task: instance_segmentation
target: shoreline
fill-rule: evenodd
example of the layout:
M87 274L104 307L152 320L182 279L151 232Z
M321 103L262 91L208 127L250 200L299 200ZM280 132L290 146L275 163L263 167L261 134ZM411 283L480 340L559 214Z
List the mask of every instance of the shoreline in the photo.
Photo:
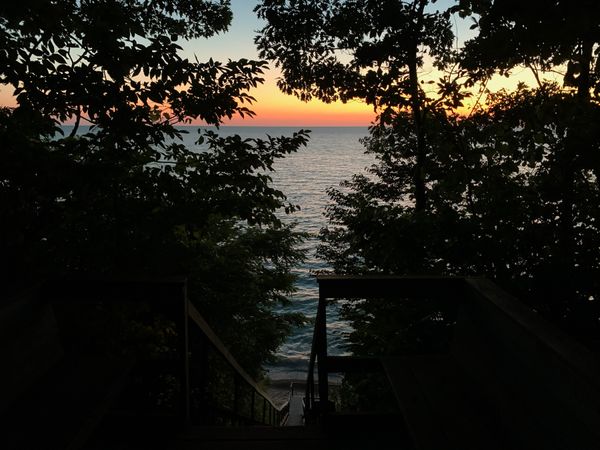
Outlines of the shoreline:
M265 387L265 391L270 397L274 404L278 407L283 406L289 399L289 397L292 392L292 385L294 394L303 396L306 389L306 379L279 379L277 380L270 380L268 385ZM337 387L341 385L341 377L339 379L329 380L329 387Z

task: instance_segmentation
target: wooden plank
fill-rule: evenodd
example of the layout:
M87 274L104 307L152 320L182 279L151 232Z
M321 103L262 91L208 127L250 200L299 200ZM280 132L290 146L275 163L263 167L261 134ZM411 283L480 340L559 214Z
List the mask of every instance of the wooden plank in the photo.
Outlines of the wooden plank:
M419 384L411 368L409 358L401 357L382 358L382 364L402 413L410 435L417 450L435 450L446 449L446 440L442 430L442 426L427 399L419 388Z
M327 369L329 373L335 373L340 372L347 373L364 372L368 373L381 371L382 367L380 358L374 357L339 356L327 356Z
M316 428L298 426L296 427L247 427L229 428L219 427L193 428L178 437L168 448L175 450L195 450L203 448L214 450L221 449L230 449L293 450L297 449L326 450L345 450L388 449L405 448L398 439L395 432L388 430L380 430L376 432L370 429L366 432L358 427L333 432Z
M479 450L484 448L490 450L503 450L511 448L519 448L513 440L512 431L507 425L494 402L489 400L467 374L456 362L452 355L426 356L412 358L411 364L414 372L426 397L432 402L442 424L451 448Z
M468 278L466 282L472 295L480 301L484 301L494 305L498 309L498 313L502 313L521 326L523 332L529 335L555 354L584 377L597 385L600 378L600 361L595 354L534 312L520 301L499 288L489 280L481 278Z
M493 406L472 384L450 355L424 355L420 356L383 358L382 362L387 374L417 449L498 450L516 447L511 439L511 432Z
M600 373L598 369L598 358L517 300L504 292L487 280L467 280L473 288L471 295L465 299L463 310L468 310L470 315L469 322L464 319L457 325L457 336L460 341L453 350L463 366L468 367L487 383L481 389L491 390L492 386L496 386L497 393L492 392L499 406L505 403L506 399L512 398L512 405L505 405L505 409L512 409L529 424L525 430L518 421L514 421L514 430L526 438L537 435L537 441L545 443L545 448L594 448L594 443L600 441Z
M290 399L288 417L285 423L285 427L300 426L304 425L303 412L303 406L302 397L299 395L293 395Z
M512 436L512 448L543 448L549 450L556 449L589 448L581 444L582 430L572 431L572 417L565 417L564 413L553 397L553 393L544 389L544 375L555 369L548 366L540 367L535 360L538 356L538 348L534 345L524 349L519 335L520 326L498 311L494 305L472 294L464 299L459 308L451 353L455 361L470 378L474 391L479 393L480 397L487 399L496 415L500 417L507 430L506 434Z

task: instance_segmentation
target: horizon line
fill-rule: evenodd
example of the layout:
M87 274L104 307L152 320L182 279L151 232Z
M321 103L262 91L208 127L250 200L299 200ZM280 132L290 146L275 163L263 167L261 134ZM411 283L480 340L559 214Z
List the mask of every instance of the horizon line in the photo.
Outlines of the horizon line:
M218 128L234 127L241 128L264 128L268 127L271 128L368 128L372 125L267 125L237 125L225 124L217 126L216 125L196 124L174 124L174 126L179 127L195 127ZM75 124L71 123L61 123L60 126L75 126ZM79 127L89 126L88 127L95 126L92 124L80 124Z

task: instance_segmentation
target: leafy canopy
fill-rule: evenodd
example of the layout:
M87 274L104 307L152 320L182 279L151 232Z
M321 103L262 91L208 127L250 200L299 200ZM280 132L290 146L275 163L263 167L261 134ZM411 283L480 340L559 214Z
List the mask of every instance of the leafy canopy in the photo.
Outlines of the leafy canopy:
M544 72L566 64L565 85L577 88L581 95L588 95L591 87L598 96L600 54L596 45L600 42L600 4L592 0L573 2L561 0L546 1L538 0L523 2L512 0L493 1L487 0L460 0L453 10L458 11L462 16L475 15L473 27L478 29L478 35L466 43L463 58L463 63L475 77L483 77L498 71L504 74L516 66L523 66Z
M265 62L245 60L223 62L191 60L181 57L178 39L205 38L226 30L232 18L228 0L163 0L39 1L20 3L3 2L0 6L0 84L13 89L18 106L0 111L0 150L3 163L0 169L0 270L3 289L10 291L48 277L78 274L157 278L181 273L189 277L191 298L250 371L258 374L261 363L269 359L292 325L301 319L293 315L274 315L272 307L284 301L292 288L291 268L303 255L295 248L301 236L278 219L279 212L294 210L283 193L272 186L269 174L276 160L306 144L305 131L286 138L244 139L238 136L222 137L213 132L203 133L193 149L182 142L185 131L175 125L198 120L215 125L234 114L251 115L249 90L261 82ZM74 120L72 128L58 126L65 120Z
M377 108L409 106L409 64L422 65L426 57L431 57L439 67L450 58L453 35L448 15L426 7L434 2L426 0L405 1L391 0L382 1L360 0L300 0L278 1L263 0L256 8L257 14L268 22L256 39L261 57L275 61L281 68L283 77L279 82L279 88L306 101L314 97L327 101L361 99Z
M349 273L380 272L402 274L487 275L590 344L597 338L599 311L597 212L599 208L598 109L597 98L600 28L597 2L457 0L447 11L434 12L429 1L263 1L256 10L268 23L257 40L262 56L275 61L282 67L281 89L304 99L315 97L325 100L360 98L380 109L378 117L364 143L377 160L366 174L357 175L329 193L332 201L327 211L329 226L322 231L321 253L337 271ZM375 309L365 304L349 303L344 314L354 322L354 349L373 350L367 335L386 321L388 316L374 317ZM538 81L538 89L520 85L513 91L488 92L484 83L494 74L508 75L513 68L524 66L532 70ZM452 12L471 19L479 34L456 51L451 50L452 38L450 23ZM467 93L463 88L477 83L487 109L474 108L468 116L457 113ZM428 57L443 71L435 92L428 91L421 72ZM564 71L564 87L544 82L544 71ZM431 317L431 311L420 311L423 318ZM417 317L405 331L419 321ZM398 331L401 342L406 335Z

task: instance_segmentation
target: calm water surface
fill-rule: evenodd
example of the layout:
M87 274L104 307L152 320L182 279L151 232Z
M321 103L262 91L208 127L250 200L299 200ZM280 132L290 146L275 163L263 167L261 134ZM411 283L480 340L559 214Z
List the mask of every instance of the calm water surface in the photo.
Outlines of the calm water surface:
M301 312L313 319L317 310L318 288L311 271L328 268L326 263L315 256L319 230L327 223L323 214L329 201L326 191L329 187L338 186L340 182L363 170L373 162L373 157L365 154L359 139L368 135L367 127L316 127L311 129L309 145L296 153L276 161L272 175L274 185L285 193L291 203L299 205L301 210L291 215L285 216L283 220L297 223L297 230L308 233L309 237L303 245L307 252L307 258L303 265L295 269L298 279L296 285L297 291L290 298L292 304L285 309L295 312ZM273 381L293 379L305 380L313 332L312 324L295 330L278 351L279 362L267 368L269 376ZM266 138L267 134L274 136L290 136L302 127L222 127L218 131L211 127L203 127L212 130L223 136L238 134L245 138ZM328 309L328 349L331 354L344 354L344 335L349 329L348 325L339 319L334 311ZM199 126L184 127L188 132L184 137L184 143L193 148L198 136ZM64 133L70 133L73 126L63 126ZM87 132L90 127L81 127L79 133Z
M329 187L338 186L340 182L363 170L373 162L373 156L364 154L364 148L358 140L368 134L367 127L318 127L311 129L309 145L298 152L276 162L272 176L275 186L284 192L291 203L300 205L301 210L284 218L284 220L297 223L297 231L307 232L310 236L304 244L307 254L307 259L303 265L295 270L298 277L296 285L297 291L291 298L289 310L302 312L312 319L316 314L318 295L318 286L310 271L327 268L326 263L315 256L319 230L327 223L323 214L329 201L326 191ZM296 379L305 380L313 331L312 324L295 330L278 352L279 363L267 368L271 380ZM264 138L266 134L273 136L289 136L300 128L275 127L271 128L257 127L223 127L218 133L223 135L236 134L250 138ZM349 329L348 325L337 318L334 310L328 312L328 345L330 354L341 354L345 353L344 342L344 335Z

